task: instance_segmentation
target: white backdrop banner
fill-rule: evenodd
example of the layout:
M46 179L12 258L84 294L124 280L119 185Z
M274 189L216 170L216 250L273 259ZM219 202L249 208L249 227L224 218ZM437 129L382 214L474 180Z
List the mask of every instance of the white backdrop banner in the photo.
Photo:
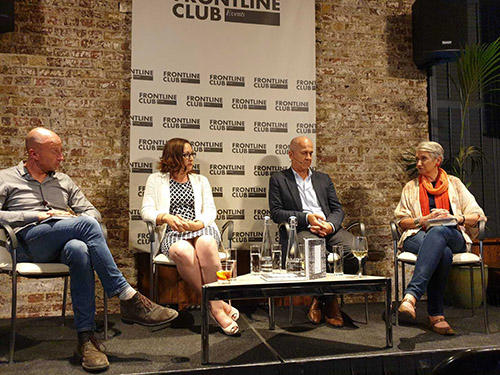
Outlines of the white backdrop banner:
M289 167L288 144L296 135L307 135L315 142L315 23L314 0L133 0L130 139L130 248L138 250L149 251L145 225L139 214L146 178L155 171L165 142L174 137L188 138L197 154L195 170L209 178L217 207L217 223L220 227L227 219L235 222L234 246L242 248L261 241L264 216L269 214L268 199L268 186L270 173Z

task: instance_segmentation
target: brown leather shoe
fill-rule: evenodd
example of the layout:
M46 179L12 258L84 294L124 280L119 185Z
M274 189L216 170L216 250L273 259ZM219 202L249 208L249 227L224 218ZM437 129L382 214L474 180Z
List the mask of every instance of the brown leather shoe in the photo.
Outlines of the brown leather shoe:
M310 322L314 324L318 324L321 323L322 317L323 302L319 301L316 297L314 297L308 312L307 317Z
M124 323L131 324L135 323L146 326L156 326L164 324L173 320L178 316L178 312L172 309L165 307L163 307L153 302L138 292L130 299L120 301L121 319Z
M330 302L326 304L325 313L325 321L329 324L335 327L342 327L344 324L344 322L340 308L337 301L337 298L333 298Z
M432 330L437 333L441 335L455 335L455 332L448 323L443 316L440 316L436 318L434 317L429 317L429 323Z
M109 367L109 363L106 355L104 352L104 347L99 343L92 333L89 338L81 344L79 343L74 353L75 358L80 362L83 368L87 371L103 371Z

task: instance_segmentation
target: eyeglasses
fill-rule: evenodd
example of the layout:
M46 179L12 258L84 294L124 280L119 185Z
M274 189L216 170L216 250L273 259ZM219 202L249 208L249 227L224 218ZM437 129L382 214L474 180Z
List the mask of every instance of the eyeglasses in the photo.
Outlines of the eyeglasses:
M194 159L196 156L196 152L191 152L193 153L184 153L182 154L183 158L189 159L191 157Z

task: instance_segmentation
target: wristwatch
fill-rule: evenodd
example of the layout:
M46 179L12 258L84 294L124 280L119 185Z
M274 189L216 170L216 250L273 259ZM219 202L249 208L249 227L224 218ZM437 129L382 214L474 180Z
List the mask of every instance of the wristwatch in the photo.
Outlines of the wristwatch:
M420 224L420 218L415 218L413 221L416 226L418 227L422 226Z

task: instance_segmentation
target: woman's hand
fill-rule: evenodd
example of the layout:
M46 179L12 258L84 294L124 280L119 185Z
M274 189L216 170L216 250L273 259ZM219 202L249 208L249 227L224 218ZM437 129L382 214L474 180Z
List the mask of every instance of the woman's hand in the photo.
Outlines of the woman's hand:
M178 215L174 216L175 215L165 214L159 214L156 221L158 225L165 224L165 223L170 226L173 230L181 233L187 231L189 227L189 221L185 219Z
M444 218L455 217L450 214L448 210L444 209L437 208L432 210L431 210L430 214L422 217L420 219L420 225L425 229L423 230L427 230L428 222L429 220L434 219Z
M202 229L204 226L203 222L199 220L189 220L187 221L188 227L187 231L196 231Z

